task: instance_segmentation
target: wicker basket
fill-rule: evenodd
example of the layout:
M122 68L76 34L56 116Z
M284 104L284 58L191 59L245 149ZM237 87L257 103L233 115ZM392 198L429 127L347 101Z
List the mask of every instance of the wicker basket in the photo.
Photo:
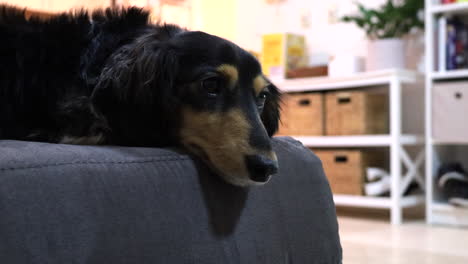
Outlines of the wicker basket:
M326 135L348 135L371 134L386 134L389 130L388 97L384 94L375 94L364 91L352 91L348 92L330 92L326 94Z
M318 150L314 152L321 160L332 190L336 194L359 195L364 195L364 190L365 176L367 167L371 167L388 168L388 152L384 149L374 149L372 150Z
M301 135L318 136L324 134L324 109L323 94L319 93L306 93L302 94L285 94L283 97L283 101L281 117L281 123L278 134L283 135Z

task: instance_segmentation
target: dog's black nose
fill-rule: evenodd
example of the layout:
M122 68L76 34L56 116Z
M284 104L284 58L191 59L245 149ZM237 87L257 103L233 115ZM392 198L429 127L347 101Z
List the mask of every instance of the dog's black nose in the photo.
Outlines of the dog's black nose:
M269 177L274 174L278 172L278 162L276 161L261 155L247 155L246 160L247 168L249 172L249 176L251 180L258 182L264 182L268 181Z

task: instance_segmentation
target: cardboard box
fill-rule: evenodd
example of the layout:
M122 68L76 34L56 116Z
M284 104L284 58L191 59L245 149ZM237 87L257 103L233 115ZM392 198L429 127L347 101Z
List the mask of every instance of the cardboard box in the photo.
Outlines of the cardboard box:
M468 113L468 93L467 91L468 81L457 81L453 82L436 83L434 86L432 99L433 101L432 112L433 118L432 127L433 137L436 142L447 143L464 144L468 143L468 124L466 121L466 113Z
M287 71L292 70L306 66L307 62L305 42L304 36L287 33L280 33L276 34L267 34L262 37L262 48L261 61L263 72L271 79L286 79Z
M329 68L328 73L329 77L342 77L351 76L357 73L364 71L365 67L365 60L360 57L349 55L339 55L332 58L329 64Z

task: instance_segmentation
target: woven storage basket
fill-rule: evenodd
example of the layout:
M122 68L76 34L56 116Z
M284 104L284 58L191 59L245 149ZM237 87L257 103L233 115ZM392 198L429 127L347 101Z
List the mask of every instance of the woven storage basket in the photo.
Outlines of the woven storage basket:
M349 91L345 92L330 92L326 94L326 135L348 135L371 134L386 134L389 130L388 97L384 94L375 94L364 91Z
M281 123L278 134L283 135L298 135L319 136L324 134L324 110L323 93L305 93L303 94L285 94L283 97L283 101L281 117Z
M332 191L336 194L359 195L364 195L364 187L366 171L368 167L388 168L388 152L384 149L374 149L370 150L317 150L313 152L321 159L325 173L329 181Z

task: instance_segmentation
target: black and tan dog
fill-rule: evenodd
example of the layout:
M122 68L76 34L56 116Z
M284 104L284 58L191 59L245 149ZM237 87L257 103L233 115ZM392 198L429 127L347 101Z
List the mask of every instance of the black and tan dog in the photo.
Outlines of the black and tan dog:
M271 150L270 139L278 128L280 93L262 74L260 65L254 57L234 44L218 37L201 32L187 31L173 25L153 25L148 22L148 14L138 9L109 10L94 12L91 16L85 12L58 15L44 21L36 18L25 19L24 11L0 5L0 139L34 140L39 141L75 144L111 144L131 146L153 146L157 147L182 146L201 158L229 183L242 186L265 183L278 169L276 154Z

